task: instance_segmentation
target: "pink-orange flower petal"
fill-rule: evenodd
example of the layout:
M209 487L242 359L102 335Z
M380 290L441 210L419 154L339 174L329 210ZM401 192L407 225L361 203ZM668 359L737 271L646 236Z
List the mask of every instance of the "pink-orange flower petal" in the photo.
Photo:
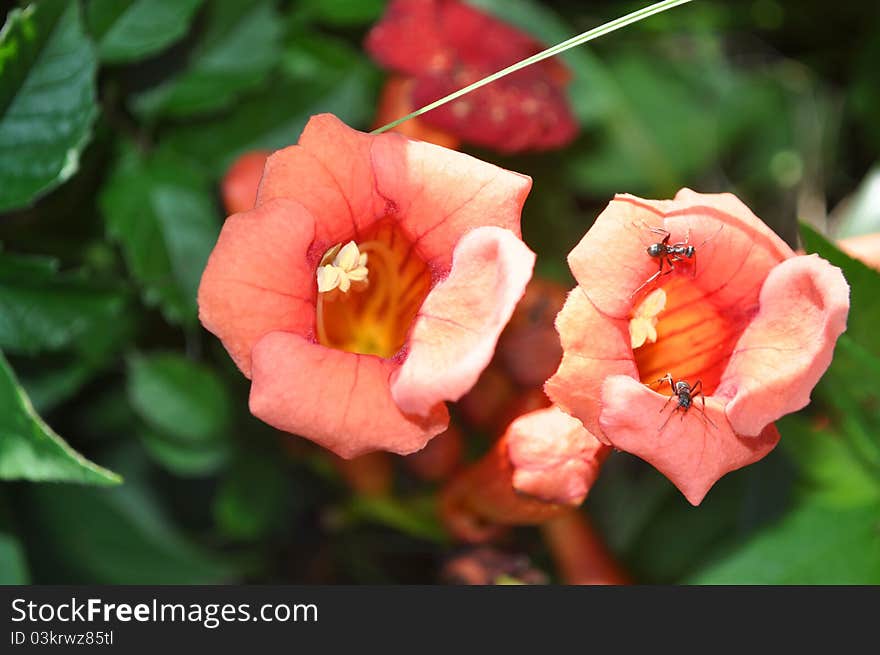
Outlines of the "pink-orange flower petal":
M251 352L255 344L270 331L281 330L304 334L313 329L315 312L314 303L314 269L308 265L306 256L314 237L315 227L313 217L300 204L284 199L276 199L249 212L234 215L227 219L203 274L198 295L199 315L204 326L220 338L232 358L246 376L251 375Z
M298 144L273 154L267 161L254 209L228 218L206 269L199 292L200 315L206 328L218 335L244 374L252 378L251 405L252 413L278 429L300 434L347 458L378 449L406 455L419 449L449 425L443 398L457 398L467 390L489 359L498 336L530 276L535 257L518 237L520 212L532 180L444 148L412 141L396 134L369 135L353 130L329 114L311 118ZM469 333L419 329L414 318L431 297L424 314L458 320L441 305L468 300L471 314L463 320L483 331L477 340ZM318 270L328 252L338 255L347 247L352 262L333 264L350 275L353 282L318 297ZM409 401L397 405L391 391L391 375L400 368L413 389ZM424 363L440 351L457 357L427 368ZM462 263L450 272L455 252L462 252ZM472 284L484 285L482 296L473 293Z
M830 363L834 345L844 328L849 305L848 288L840 270L815 257L799 257L739 200L730 194L699 194L684 188L671 201L648 201L630 196L616 196L568 258L578 283L556 320L564 352L558 371L544 386L549 396L604 442L640 456L661 469L696 505L719 476L763 457L777 441L772 421L804 406L814 385ZM628 328L645 296L661 288L666 299L656 316L656 339L644 340L633 350ZM659 275L661 259L647 251L652 243L677 248ZM694 394L668 400L673 390L662 378L689 384ZM665 424L671 410L678 414Z
M705 414L700 399L688 412L677 411L670 418L669 413L674 411L676 400L655 392L638 381L626 376L611 376L604 381L602 397L603 407L599 421L605 433L616 448L632 453L650 463L674 483L693 505L698 505L717 480L727 473L762 459L778 443L779 435L772 423L756 437L741 437L734 433L725 417L723 404L712 397L706 399Z
M737 343L716 395L727 400L726 414L734 430L740 435L758 435L764 426L786 414L799 410L809 403L811 391L830 364L837 339L845 331L849 305L849 288L839 269L814 254L786 260L771 271L761 290L759 310Z
M521 210L531 187L531 178L498 167L469 156L428 143L409 141L397 134L384 134L374 142L372 153L377 189L395 214L407 218L402 225L422 259L443 274L450 268L454 248L464 234L474 228L492 225L507 229L519 238Z
M552 401L569 413L578 417L585 427L599 439L607 442L598 424L602 383L606 377L619 374L637 377L639 372L633 359L627 320L612 318L600 312L587 297L582 287L576 287L570 294L556 321L564 353L558 370L545 384L545 391Z
M476 542L490 539L498 534L500 525L538 525L581 503L597 477L599 468L611 449L600 443L582 427L578 421L554 408L535 410L513 421L489 452L476 462L458 473L443 490L441 498L441 515L448 529L459 539Z
M614 318L627 318L633 304L633 294L657 269L657 262L646 255L646 247L659 239L650 229L661 229L663 213L671 207L671 201L650 201L623 194L616 196L596 219L592 226L568 256L569 267L583 292L599 312Z
M255 416L284 431L303 435L343 457L350 458L378 449L407 455L422 448L430 438L446 430L448 414L443 404L435 406L425 418L404 415L391 398L387 379L396 365L392 361L369 355L357 355L324 347L310 342L299 335L275 331L266 336L254 347L250 409Z
M463 236L456 246L452 268L448 277L434 287L419 310L409 341L409 354L393 378L391 387L394 400L406 413L425 415L437 402L457 400L469 390L492 358L497 340L523 293L532 273L535 257L525 244L508 230L492 226L476 228Z
M574 506L580 505L597 478L602 464L610 449L599 441L582 426L581 422L555 407L528 413L512 422L508 430L508 454L514 469L512 483L516 490L548 502Z
M350 128L333 115L323 114L311 118L303 131L298 144L275 152L268 158L257 196L257 206L276 198L294 199L307 208L316 218L316 238L322 242L333 243L358 237L359 233L384 214L385 201L377 195L370 153L375 138Z

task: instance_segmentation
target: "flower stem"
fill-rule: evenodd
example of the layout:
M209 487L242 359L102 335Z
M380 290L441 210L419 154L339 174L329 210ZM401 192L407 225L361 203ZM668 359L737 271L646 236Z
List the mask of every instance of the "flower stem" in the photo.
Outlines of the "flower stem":
M372 134L379 134L392 129L409 120L459 98L490 83L533 64L554 56L574 47L578 46L634 23L667 10L692 1L693 0L663 0L611 21L573 37L469 85L373 131Z

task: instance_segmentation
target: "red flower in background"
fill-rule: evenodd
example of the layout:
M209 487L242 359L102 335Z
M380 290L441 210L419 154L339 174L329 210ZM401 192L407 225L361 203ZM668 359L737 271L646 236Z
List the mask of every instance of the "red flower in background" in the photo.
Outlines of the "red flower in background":
M413 80L410 88L397 90L410 94L408 106L421 107L543 50L544 46L528 35L478 10L456 0L392 0L382 20L374 26L366 41L366 49L382 66ZM509 153L562 147L574 138L578 128L565 96L568 70L555 59L548 59L507 76L418 118L428 126L440 129L469 143Z
M307 437L347 459L376 449L405 454L418 450L449 425L444 401L455 401L471 388L494 354L496 341L531 277L535 256L520 239L520 214L532 180L456 152L390 134L374 136L355 131L328 114L311 118L297 145L275 152L267 161L254 209L228 217L203 275L198 298L202 324L220 338L241 371L252 380L250 407L255 416L280 429Z
M414 105L411 92L416 81L412 78L394 76L387 80L382 90L374 123L374 128L379 128L409 114L419 108ZM420 118L411 118L398 126L393 130L413 139L431 143L452 149L457 149L460 144L460 139L453 134L431 126Z

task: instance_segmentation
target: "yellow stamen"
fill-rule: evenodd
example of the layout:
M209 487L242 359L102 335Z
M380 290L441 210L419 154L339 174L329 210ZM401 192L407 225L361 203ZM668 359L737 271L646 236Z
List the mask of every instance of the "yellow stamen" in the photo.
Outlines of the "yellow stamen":
M658 288L646 297L635 310L629 324L629 328L631 339L631 348L636 349L648 342L653 343L657 342L657 335L656 326L658 322L658 315L665 309L667 300L666 293L662 288Z
M430 287L431 275L424 261L418 256L409 240L392 221L385 220L364 234L365 242L337 244L325 252L316 271L318 290L316 313L316 336L322 345L350 352L392 357L403 347L411 324Z
M367 253L361 253L353 240L344 245L338 244L331 248L325 253L317 270L316 275L319 293L328 293L338 288L342 293L347 293L351 287L352 282L366 283L368 274L367 263Z

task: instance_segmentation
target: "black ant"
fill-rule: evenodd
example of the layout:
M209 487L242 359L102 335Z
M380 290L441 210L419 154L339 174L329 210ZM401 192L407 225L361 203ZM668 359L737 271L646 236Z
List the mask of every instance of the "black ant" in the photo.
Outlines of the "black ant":
M673 400L677 398L677 404L657 431L661 433L675 412L682 412L681 421L693 405L695 399L699 396L702 403L702 407L700 411L704 420L711 424L717 431L717 427L705 413L705 396L702 390L702 383L699 379L692 387L686 380L681 380L675 381L672 377L668 372L667 375L651 384L661 384L667 381L672 391L672 394L660 410L661 414Z
M692 271L696 271L696 254L697 248L689 242L690 236L689 229L683 242L669 243L672 234L664 229L645 225L647 229L653 233L662 236L661 240L648 246L645 250L650 257L660 260L658 271L649 278L631 294L633 296L660 276L672 273L675 269L675 263L688 260L692 263ZM723 224L716 233L706 239L700 246L701 247L721 231ZM668 269L664 270L664 264L668 265Z

